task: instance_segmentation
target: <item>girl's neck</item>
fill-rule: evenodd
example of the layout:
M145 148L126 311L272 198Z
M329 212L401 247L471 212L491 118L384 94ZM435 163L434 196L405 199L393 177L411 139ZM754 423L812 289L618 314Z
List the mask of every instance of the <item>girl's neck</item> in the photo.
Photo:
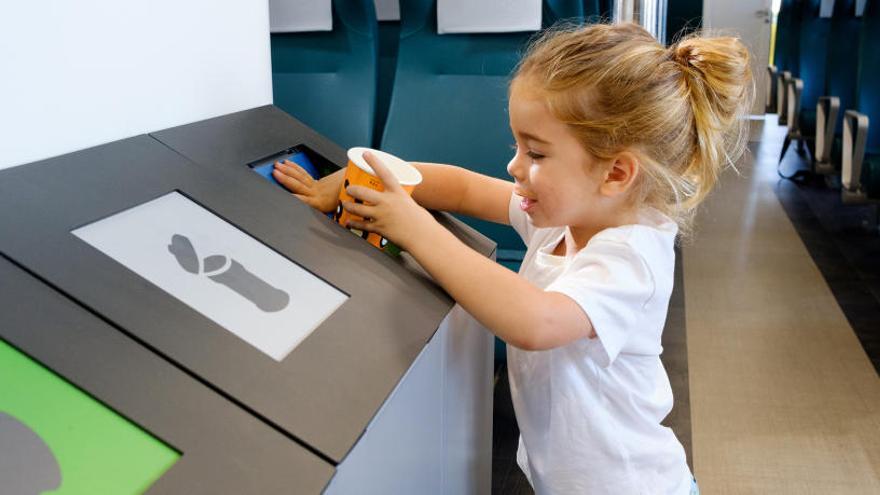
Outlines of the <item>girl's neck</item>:
M638 223L638 212L634 210L623 212L616 216L607 219L608 221L599 224L586 226L567 226L566 233L562 244L557 250L563 248L562 255L566 252L577 252L584 248L587 244L595 235L604 230L611 228Z

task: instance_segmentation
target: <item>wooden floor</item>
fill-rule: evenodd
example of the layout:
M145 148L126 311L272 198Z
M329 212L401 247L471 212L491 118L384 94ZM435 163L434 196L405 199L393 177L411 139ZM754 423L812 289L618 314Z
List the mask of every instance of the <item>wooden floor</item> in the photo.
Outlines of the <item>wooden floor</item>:
M729 170L698 216L696 239L683 247L686 328L694 470L703 494L880 494L880 380L828 287L783 210L773 190L778 182L775 167L783 136L781 129L769 121L756 131L751 153L739 166L740 176Z

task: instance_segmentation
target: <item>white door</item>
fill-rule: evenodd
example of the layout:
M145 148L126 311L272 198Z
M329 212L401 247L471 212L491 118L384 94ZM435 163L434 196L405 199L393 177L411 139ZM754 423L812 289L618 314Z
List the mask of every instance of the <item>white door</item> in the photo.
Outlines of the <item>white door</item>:
M771 30L771 0L703 0L703 25L713 32L724 34L734 34L740 37L750 50L753 64L752 69L756 85L755 89L756 95L752 113L760 115L764 113L766 85L767 85L766 68L769 62L769 53Z

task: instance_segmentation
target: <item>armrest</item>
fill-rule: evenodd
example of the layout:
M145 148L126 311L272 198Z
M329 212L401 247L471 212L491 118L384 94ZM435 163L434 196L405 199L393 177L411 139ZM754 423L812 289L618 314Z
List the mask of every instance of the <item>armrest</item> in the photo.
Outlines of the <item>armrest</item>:
M868 116L853 110L846 110L844 117L842 169L842 183L844 188L852 193L859 190L861 186L861 174L865 151L867 134L869 123Z
M794 134L799 131L799 120L801 108L801 97L803 90L803 80L799 78L793 78L788 81L787 94L787 125L789 133Z
M818 99L817 107L816 128L816 143L815 154L817 162L822 163L828 163L831 158L830 156L833 143L837 117L839 113L840 99L835 96L823 96Z
M778 123L784 126L787 122L787 87L791 78L791 73L788 71L782 71L781 78L777 84L777 105Z
M768 65L767 70L768 83L767 84L765 98L765 112L770 113L775 109L777 105L776 101L777 91L777 87L778 71L775 65Z

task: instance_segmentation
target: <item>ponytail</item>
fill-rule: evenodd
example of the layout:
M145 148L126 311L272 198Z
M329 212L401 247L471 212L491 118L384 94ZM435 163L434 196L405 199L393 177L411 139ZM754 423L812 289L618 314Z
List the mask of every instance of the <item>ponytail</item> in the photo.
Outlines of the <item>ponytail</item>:
M712 189L725 165L733 166L745 150L748 137L747 118L752 100L753 89L748 49L737 39L730 37L706 38L694 36L684 39L669 47L670 56L680 67L689 95L696 140L692 156L683 173L695 186L693 194L687 200L685 208L692 208L699 204Z

